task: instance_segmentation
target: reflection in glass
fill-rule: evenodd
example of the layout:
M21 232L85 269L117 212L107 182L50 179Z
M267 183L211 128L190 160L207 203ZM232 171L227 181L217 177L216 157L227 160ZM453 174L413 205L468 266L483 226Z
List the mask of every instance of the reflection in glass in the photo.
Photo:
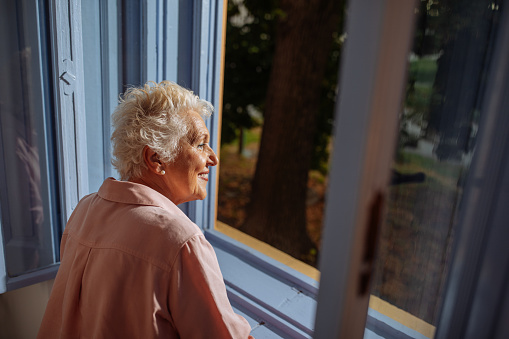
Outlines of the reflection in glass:
M498 5L491 1L451 1L421 1L416 12L418 16L413 49L409 58L409 70L406 94L400 121L399 143L393 169L392 184L390 188L384 225L382 229L372 288L372 294L415 317L416 322L422 320L433 328L436 323L442 295L442 290L449 268L451 243L458 228L456 215L461 202L464 179L474 151L484 87L483 83L492 46L494 28L498 18ZM416 329L411 320L403 325ZM433 331L423 334L433 336Z
M50 203L48 183L48 146L45 111L49 95L43 91L42 75L43 71L42 52L46 49L45 39L37 26L39 11L37 4L27 1L3 0L0 15L0 39L3 43L0 53L0 125L0 195L1 215L7 272L10 277L16 276L24 272L49 265L54 262L51 227Z

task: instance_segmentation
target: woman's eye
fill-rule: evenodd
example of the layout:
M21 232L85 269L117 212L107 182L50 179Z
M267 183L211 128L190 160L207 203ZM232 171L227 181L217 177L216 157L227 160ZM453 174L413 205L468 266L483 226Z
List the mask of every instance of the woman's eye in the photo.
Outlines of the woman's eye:
M205 146L206 145L208 144L206 143L202 143L204 144L200 144L197 146L199 149L203 149Z

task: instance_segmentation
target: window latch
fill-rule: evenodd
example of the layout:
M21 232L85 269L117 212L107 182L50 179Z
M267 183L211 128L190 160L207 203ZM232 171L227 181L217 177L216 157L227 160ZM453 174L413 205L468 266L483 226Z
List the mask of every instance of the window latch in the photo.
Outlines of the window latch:
M370 206L364 242L364 246L362 260L360 267L359 287L358 292L359 295L364 295L368 292L369 284L373 271L373 267L376 251L376 247L378 240L378 236L382 220L382 214L384 203L384 193L378 191L375 195L373 201Z

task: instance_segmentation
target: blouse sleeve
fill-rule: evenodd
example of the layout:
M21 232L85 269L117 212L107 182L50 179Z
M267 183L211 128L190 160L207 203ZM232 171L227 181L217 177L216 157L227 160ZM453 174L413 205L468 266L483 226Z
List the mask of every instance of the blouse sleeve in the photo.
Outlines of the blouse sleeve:
M169 299L170 311L174 324L181 338L249 338L250 326L244 318L234 313L227 297L223 279L215 253L212 247L203 236L199 235L192 238L183 246L172 268Z

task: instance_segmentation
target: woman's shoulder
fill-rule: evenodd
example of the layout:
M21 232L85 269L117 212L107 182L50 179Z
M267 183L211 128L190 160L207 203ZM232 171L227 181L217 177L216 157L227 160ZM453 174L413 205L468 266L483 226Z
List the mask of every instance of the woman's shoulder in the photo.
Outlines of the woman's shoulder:
M66 233L81 243L92 248L119 251L151 262L164 269L170 269L169 265L178 254L180 250L190 239L203 234L197 225L190 220L178 207L165 206L128 204L106 201L94 194L83 199L77 207L73 216L66 227Z
M159 206L138 206L131 211L136 215L136 217L143 225L142 227L147 230L153 230L154 234L167 236L178 243L184 243L191 238L198 234L202 234L202 233L198 226L193 222L178 208L170 209Z
M121 242L138 254L155 262L159 262L169 270L174 259L178 254L181 248L190 240L204 235L197 225L190 220L184 213L176 213L158 206L139 206L132 209L130 213L126 214L126 229L124 230Z

